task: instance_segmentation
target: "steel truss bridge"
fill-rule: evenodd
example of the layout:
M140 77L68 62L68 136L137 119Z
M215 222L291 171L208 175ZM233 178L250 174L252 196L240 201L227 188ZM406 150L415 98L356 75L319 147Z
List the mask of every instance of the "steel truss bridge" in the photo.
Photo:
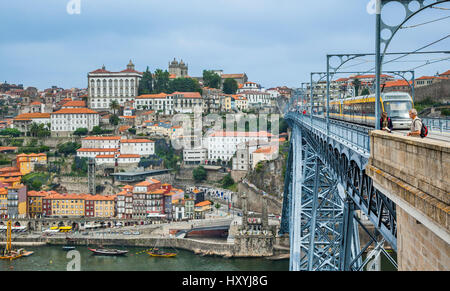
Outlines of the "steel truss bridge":
M395 262L384 248L385 241L396 251L397 246L396 231L396 214L395 204L373 186L371 178L366 175L364 170L369 158L370 145L369 128L341 121L330 121L329 134L327 136L326 119L322 117L305 115L292 110L284 116L292 128L291 141L287 165L281 227L280 233L290 233L291 255L290 270L362 270L373 257L382 253L396 266ZM371 238L364 246L360 247L359 227ZM376 228L372 231L368 229L361 219L362 212ZM372 256L362 256L370 248Z
M290 270L322 270L326 271L347 270L362 270L370 264L372 259L376 259L383 255L397 268L396 262L384 248L388 245L397 252L397 238L396 205L374 186L372 180L364 171L370 156L370 140L369 131L373 129L368 127L335 120L329 119L330 85L331 79L345 63L362 56L375 55L375 92L377 96L375 106L375 121L379 120L381 116L380 96L382 64L389 45L396 34L408 20L422 11L450 0L375 0L376 21L375 32L375 53L327 55L327 71L322 73L311 73L310 92L309 102L303 102L307 100L305 90L300 89L290 101L285 112L285 118L292 130L288 159L286 169L282 216L280 235L289 233L290 245ZM325 114L313 116L313 74L319 74L320 80L326 78L327 88ZM405 9L405 16L399 25L393 26L386 24L381 16L384 6L395 1ZM449 122L438 120L424 120L432 130L441 132L449 130ZM415 52L390 54L437 53L449 53L449 51ZM360 241L361 232L370 239L363 246ZM330 58L337 58L338 64L330 65ZM382 36L381 31L391 32ZM374 227L368 227L367 220ZM374 125L379 128L378 121Z

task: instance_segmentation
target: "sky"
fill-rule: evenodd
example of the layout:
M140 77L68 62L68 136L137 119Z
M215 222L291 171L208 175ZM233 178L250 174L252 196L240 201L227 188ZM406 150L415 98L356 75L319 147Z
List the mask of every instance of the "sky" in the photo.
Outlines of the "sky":
M227 73L246 73L250 81L258 82L265 88L279 86L300 87L300 83L309 81L311 72L326 71L326 54L357 53L373 53L375 46L375 15L368 14L367 5L370 0L323 0L319 1L289 0L80 0L80 13L68 14L67 6L71 0L16 0L0 2L0 81L45 89L54 85L65 88L87 88L87 73L105 65L109 71L123 71L131 58L138 71L144 71L148 65L152 72L157 68L168 69L168 62L176 58L188 64L190 76L201 76L204 69L219 69ZM412 28L402 29L395 36L388 48L388 52L402 52L415 50L450 34L450 17L442 20ZM386 65L385 70L409 70L431 61L449 58L449 54L429 54L403 58ZM450 16L450 10L428 9L412 18L406 25L411 26ZM444 60L419 68L415 71L416 77L441 73L450 69L450 60ZM342 70L366 72L373 67L373 55L345 64ZM390 24L402 19L403 10L397 2L383 8L384 20ZM450 36L423 51L450 50ZM450 9L450 3L439 7Z

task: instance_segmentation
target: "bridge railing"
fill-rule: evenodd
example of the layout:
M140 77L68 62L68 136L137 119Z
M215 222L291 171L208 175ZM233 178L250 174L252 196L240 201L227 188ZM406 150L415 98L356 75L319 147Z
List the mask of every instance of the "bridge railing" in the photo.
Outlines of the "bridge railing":
M329 128L330 137L358 151L363 154L368 156L370 152L370 139L369 132L370 128L363 126L340 121L334 120L330 120L330 124ZM286 114L289 116L303 123L304 126L308 126L315 130L318 130L325 134L327 133L327 123L325 117L315 116L312 117L307 114L303 114L293 111Z
M436 118L422 118L422 120L429 129L430 132L434 131L445 132L450 132L450 119Z

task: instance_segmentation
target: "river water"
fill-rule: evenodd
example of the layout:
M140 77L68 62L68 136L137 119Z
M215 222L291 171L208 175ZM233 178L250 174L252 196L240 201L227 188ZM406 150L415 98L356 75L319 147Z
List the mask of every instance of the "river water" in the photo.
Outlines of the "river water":
M84 246L77 246L76 249L79 253L79 267L81 271L289 271L289 260L283 260L275 261L262 258L226 258L215 256L201 256L185 250L175 250L179 253L173 258L165 258L151 257L143 251L147 248L140 247L117 247L117 248L130 250L126 256L96 256ZM75 266L72 262L76 262L76 257L71 257L67 258L68 252L63 250L61 246L42 246L38 247L26 247L27 250L35 251L33 255L12 261L0 261L0 271L12 270L19 271L64 271ZM171 248L166 251L176 251Z

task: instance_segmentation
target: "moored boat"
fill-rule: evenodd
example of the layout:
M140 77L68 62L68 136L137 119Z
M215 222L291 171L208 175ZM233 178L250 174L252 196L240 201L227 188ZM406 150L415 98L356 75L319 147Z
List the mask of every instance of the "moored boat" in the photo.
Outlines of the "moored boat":
M72 250L76 249L75 248L75 246L63 246L62 249L67 251Z
M87 248L91 251L96 255L102 255L111 256L124 255L128 253L128 250L109 249L95 249Z
M148 251L147 250L147 254L153 257L164 257L168 258L170 257L174 257L178 254L174 253L164 252L156 248L152 249L154 250Z

